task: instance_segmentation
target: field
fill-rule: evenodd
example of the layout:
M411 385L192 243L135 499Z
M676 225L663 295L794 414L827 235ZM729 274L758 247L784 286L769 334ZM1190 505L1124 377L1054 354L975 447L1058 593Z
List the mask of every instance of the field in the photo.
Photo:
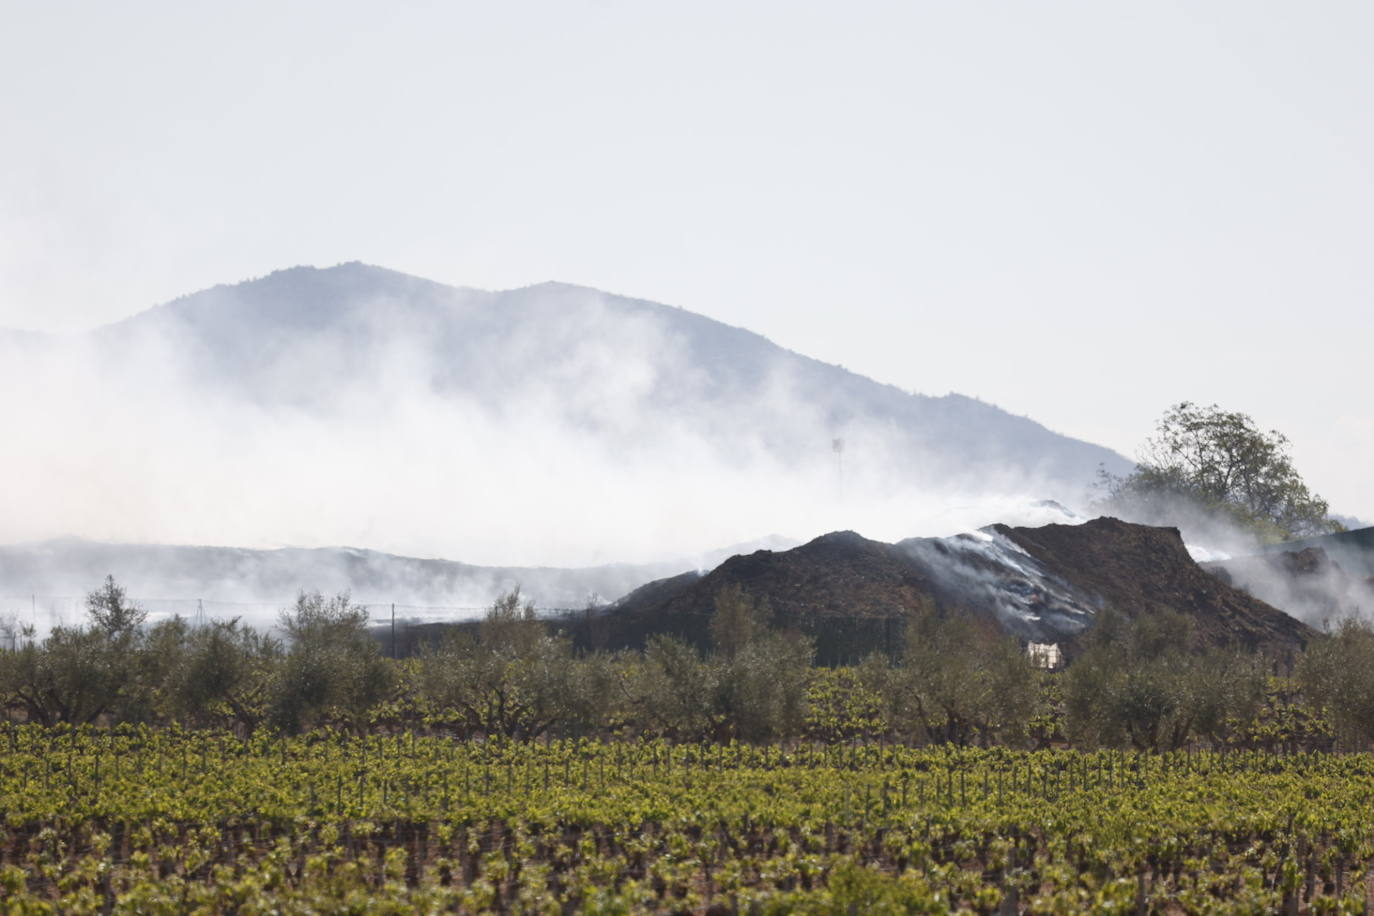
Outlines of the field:
M661 741L477 743L414 735L357 737L330 733L242 740L227 733L121 727L108 731L11 726L0 734L0 879L6 912L513 912L517 913L774 912L1365 912L1374 852L1374 762L1364 755L1168 754L910 748L874 745L673 745Z

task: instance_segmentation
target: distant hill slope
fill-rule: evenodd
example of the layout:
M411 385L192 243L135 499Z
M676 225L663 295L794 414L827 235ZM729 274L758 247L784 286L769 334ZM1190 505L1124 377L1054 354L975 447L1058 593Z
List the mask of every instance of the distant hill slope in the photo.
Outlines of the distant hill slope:
M610 647L640 645L654 633L671 633L703 644L716 593L735 584L771 606L775 624L815 635L823 662L846 661L895 646L905 617L921 609L968 610L1026 641L1065 643L1072 647L1103 607L1111 607L1128 617L1171 610L1190 616L1204 641L1288 652L1303 644L1312 632L1299 621L1215 579L1191 560L1176 529L1152 528L1103 517L1080 525L1049 525L1035 529L994 525L976 534L880 543L848 531L828 534L791 550L733 557L705 576L685 576L645 586L614 604L601 617L568 623L578 640Z
M856 472L902 470L909 478L942 484L992 475L1082 490L1101 464L1119 472L1130 463L1110 450L1053 433L1033 421L957 394L935 397L912 394L781 348L760 335L677 308L555 282L497 293L453 287L354 262L329 269L293 268L257 280L195 293L94 332L90 336L112 365L148 341L171 347L191 375L215 392L235 391L260 403L314 410L334 409L359 388L359 378L384 382L404 370L408 382L449 397L470 399L490 410L517 413L535 406L631 450L669 424L687 423L712 449L744 462L759 448L784 464L829 460L832 437L846 437ZM921 348L942 343L912 342L916 359Z
M156 616L173 613L189 616L202 606L210 616L243 616L256 624L271 623L299 591L350 592L357 603L398 604L400 616L451 620L475 616L499 595L517 586L542 609L579 608L626 592L647 581L697 566L713 566L741 550L789 544L777 537L711 552L699 558L683 558L648 564L611 564L582 568L526 567L488 567L440 559L413 558L354 548L334 548L254 550L238 548L110 544L67 538L35 544L0 546L0 617L16 612L25 621L35 605L43 612L54 599L65 599L59 606L71 623L80 609L81 598L110 574Z

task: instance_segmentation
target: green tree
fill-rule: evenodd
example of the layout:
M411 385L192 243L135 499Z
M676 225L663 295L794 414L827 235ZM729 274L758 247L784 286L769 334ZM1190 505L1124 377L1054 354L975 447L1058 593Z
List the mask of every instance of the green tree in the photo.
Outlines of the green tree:
M968 613L954 612L944 616L929 608L909 619L901 664L889 670L886 688L889 719L896 731L940 743L967 744L1023 740L1029 723L1040 703L1040 674L1016 639Z
M1292 464L1288 439L1277 431L1261 431L1247 414L1182 401L1168 410L1159 422L1154 436L1147 440L1134 471L1122 477L1102 471L1100 485L1105 492L1104 508L1148 523L1187 526L1198 515L1225 517L1270 542L1340 530L1341 526L1328 517L1328 504L1310 491Z
M40 643L31 641L0 659L0 690L23 706L30 720L45 723L94 723L102 717L149 719L151 706L143 669L154 658L144 650L145 634L140 630L147 613L127 599L124 589L109 575L101 587L89 593L86 602L91 626L57 627Z
M756 601L739 583L731 583L721 588L714 599L714 611L709 623L709 631L713 647L716 652L732 657L767 632L772 611L766 600Z
M117 644L106 634L93 628L57 627L40 643L29 642L15 651L0 654L0 694L17 702L25 709L28 720L46 725L91 723L114 710L122 695L129 687L132 670L130 646Z
M395 675L381 654L380 644L367 633L367 609L353 604L347 592L326 599L321 593L301 593L293 607L282 614L280 624L288 638L289 648L276 671L269 704L271 718L278 727L289 732L300 731L329 720L344 720L356 728L362 726L369 708L383 699L391 688Z
M1180 614L1160 613L1128 620L1109 609L1102 611L1079 656L1063 675L1066 728L1072 741L1083 746L1128 746L1140 750L1162 751L1180 748L1193 739L1205 739L1216 745L1228 741L1232 729L1254 717L1264 696L1265 680L1263 659L1238 652L1198 645L1191 622Z
M107 575L103 585L87 594L86 601L88 614L93 624L102 631L111 635L126 633L136 629L146 621L146 611L128 599L124 588L118 585L112 575Z
M173 716L195 725L231 724L251 734L267 715L267 698L283 651L279 641L235 620L215 621L206 626L189 630L175 664L167 670L164 681L168 709Z
M1348 617L1339 623L1331 633L1308 646L1295 674L1304 696L1315 708L1324 711L1335 728L1338 740L1346 747L1365 751L1374 740L1374 629L1368 622Z
M815 652L813 642L797 634L777 631L767 625L771 614L766 602L757 601L739 585L728 585L718 593L709 627L713 651L704 657L695 646L673 636L651 636L640 664L630 665L622 681L631 706L646 729L676 740L725 740L766 741L800 734L805 726L806 698Z
M418 683L423 696L456 720L467 733L521 739L536 738L558 725L566 729L603 726L611 689L611 675L603 657L575 658L570 638L550 633L531 602L523 601L518 588L497 598L478 627L476 639L469 633L455 633L438 646L424 650L419 661Z

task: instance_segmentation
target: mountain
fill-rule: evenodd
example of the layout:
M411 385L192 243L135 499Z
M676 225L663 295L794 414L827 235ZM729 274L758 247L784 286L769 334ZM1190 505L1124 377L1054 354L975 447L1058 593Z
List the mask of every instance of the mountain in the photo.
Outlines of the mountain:
M724 455L744 461L759 447L786 466L820 456L829 462L833 438L846 438L849 459L861 467L899 461L913 478L942 483L991 473L1080 490L1091 482L1098 466L1127 470L1129 462L1109 450L1053 433L1034 422L962 395L915 395L781 348L760 335L677 308L555 282L496 293L453 287L353 262L329 269L293 268L256 280L195 293L92 333L93 342L111 365L153 343L174 350L191 377L217 393L233 391L258 403L309 409L338 408L362 379L384 382L401 370L424 390L512 413L534 406L551 409L561 419L632 449L639 438L683 421ZM873 457L862 452L883 445Z
M858 527L888 537L964 530L941 512L987 499L1050 498L1077 505L1100 468L1125 473L1127 459L969 397L915 395L779 347L760 335L673 307L553 282L499 293L454 287L355 262L326 269L299 267L189 295L85 334L0 340L0 389L14 393L7 405L11 428L25 430L23 445L0 454L3 479L25 482L0 496L0 542L39 542L66 535L126 543L256 545L361 544L393 554L455 557L479 564L587 566L689 555L708 545L744 541L770 530L800 539L838 527ZM912 359L951 341L913 340Z
M681 576L643 586L595 617L572 618L565 624L581 643L610 647L639 646L652 634L669 633L703 644L716 595L726 586L737 586L770 606L774 625L815 636L822 662L854 661L873 651L894 649L906 618L918 612L966 610L1026 642L1061 643L1071 650L1102 609L1110 607L1128 618L1171 610L1188 616L1204 643L1292 652L1313 634L1304 624L1211 576L1192 561L1177 530L1136 525L1103 517L1078 525L1053 524L1035 528L990 526L977 533L944 538L916 538L889 545L849 532L830 533L791 550L736 556L709 573Z

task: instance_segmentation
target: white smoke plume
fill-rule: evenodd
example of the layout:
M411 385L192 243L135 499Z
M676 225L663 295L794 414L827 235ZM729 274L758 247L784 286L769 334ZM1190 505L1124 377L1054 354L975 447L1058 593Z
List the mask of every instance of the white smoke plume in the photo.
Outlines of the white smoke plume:
M908 395L791 354L748 334L675 310L555 285L506 294L450 289L356 264L328 271L289 271L248 287L218 288L98 332L62 338L0 336L0 384L8 443L1 453L0 544L76 536L98 541L255 547L350 545L398 554L501 566L580 566L699 559L716 548L774 534L797 540L845 527L885 540L966 530L995 521L1023 523L1049 511L1029 504L1044 496L1080 502L1096 459L1109 454L967 399L935 399L915 410ZM1076 460L1084 472L1077 486L1064 470ZM221 592L235 595L229 570Z

